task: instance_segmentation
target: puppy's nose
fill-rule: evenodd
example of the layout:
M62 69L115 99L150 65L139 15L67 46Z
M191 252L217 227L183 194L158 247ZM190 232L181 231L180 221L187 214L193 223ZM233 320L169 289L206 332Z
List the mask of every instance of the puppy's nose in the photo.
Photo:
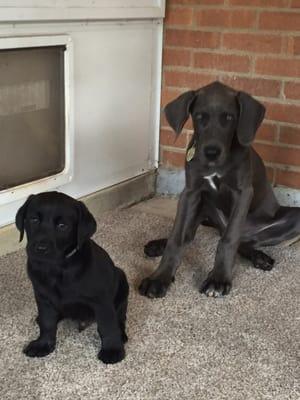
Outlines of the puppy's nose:
M210 161L214 161L219 157L221 153L221 149L218 147L213 145L209 145L204 148L204 154L206 158Z
M42 254L47 252L48 248L48 247L47 243L43 242L39 242L35 244L35 251L38 253Z

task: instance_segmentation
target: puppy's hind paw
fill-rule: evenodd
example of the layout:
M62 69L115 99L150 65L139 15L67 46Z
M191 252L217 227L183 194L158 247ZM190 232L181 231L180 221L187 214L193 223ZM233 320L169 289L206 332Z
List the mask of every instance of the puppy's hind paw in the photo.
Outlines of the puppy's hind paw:
M148 242L144 247L144 253L149 257L157 257L162 256L163 253L167 244L167 239L159 239L157 240L153 240Z
M108 364L113 364L122 361L125 357L125 352L124 348L119 348L121 349L101 349L98 355L98 357L103 363Z
M35 340L31 342L23 349L23 352L26 356L31 357L43 357L49 354L54 351L56 345L45 342L43 342L39 340Z
M275 260L263 252L259 250L254 250L251 256L251 260L255 268L260 269L266 271L271 271L274 266Z

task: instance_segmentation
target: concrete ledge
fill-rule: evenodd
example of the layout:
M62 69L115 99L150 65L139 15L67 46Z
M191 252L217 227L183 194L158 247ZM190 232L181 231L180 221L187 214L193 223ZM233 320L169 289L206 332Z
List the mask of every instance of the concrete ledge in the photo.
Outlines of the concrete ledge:
M151 197L155 195L156 175L156 171L151 171L149 172L121 183L99 191L79 199L85 202L90 211L96 216L104 212L117 208L124 208ZM13 223L12 224L0 229L0 256L6 254L13 252L25 247L26 243L26 240L19 244L19 234Z
M184 170L171 170L160 168L158 172L157 182L157 186L156 190L158 195L177 196L182 192L185 184L185 174ZM300 190L297 190L289 188L279 187L274 187L274 191L276 196L278 200L281 205L290 206L300 206Z

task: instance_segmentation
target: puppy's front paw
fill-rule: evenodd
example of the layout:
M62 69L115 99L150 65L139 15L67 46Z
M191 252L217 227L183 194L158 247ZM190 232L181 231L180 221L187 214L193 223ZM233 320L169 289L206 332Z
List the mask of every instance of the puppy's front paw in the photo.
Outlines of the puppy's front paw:
M159 279L155 279L145 278L141 283L139 287L139 293L144 296L146 296L150 298L160 298L165 296L167 292L169 285L169 284Z
M113 364L119 362L123 360L125 356L125 352L124 348L119 348L121 349L101 349L98 355L98 357L103 363L108 364Z
M31 357L43 357L49 354L54 351L55 347L55 345L54 344L50 344L42 341L38 339L29 343L23 350L23 352L26 356Z
M203 283L200 289L200 292L206 294L206 296L211 297L220 297L226 295L230 292L232 285L230 280L223 277L218 277L212 274L208 276L208 277Z
M254 267L265 271L269 271L273 268L275 260L263 252L259 250L254 250L251 257L252 262Z

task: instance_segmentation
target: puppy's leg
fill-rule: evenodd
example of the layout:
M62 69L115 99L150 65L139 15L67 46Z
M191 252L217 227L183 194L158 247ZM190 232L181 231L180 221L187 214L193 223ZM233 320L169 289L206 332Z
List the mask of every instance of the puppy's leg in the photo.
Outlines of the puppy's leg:
M129 340L128 339L126 332L126 317L127 313L128 301L126 297L118 306L116 311L117 311L118 318L121 331L122 339L123 343L125 343Z
M117 314L121 331L122 339L123 343L127 343L128 339L126 332L126 321L128 301L129 289L129 287L126 276L123 270L119 269L120 277L120 281L119 286L115 300L115 307Z
M232 213L230 217L226 228L218 245L214 267L202 285L200 291L211 297L217 297L228 294L230 292L232 279L232 271L235 259L237 253L241 238L242 229L246 219L253 194L253 187L245 187L242 191L233 191L234 204Z
M162 238L164 239L158 239L149 241L144 247L144 253L149 257L157 257L162 256L167 244L168 239L166 238ZM205 217L202 222L201 220L201 225L214 228L219 229L219 225L213 222L213 220L208 217Z
M175 273L180 264L184 245L193 240L198 226L200 222L199 215L201 212L201 190L189 190L186 188L181 195L178 204L177 213L174 225L166 246L162 259L158 268L151 276L143 280L139 287L140 294L151 298L158 297L164 297L169 286L174 279Z
M117 313L113 304L109 304L105 304L97 305L95 309L95 314L98 327L98 332L100 336L102 345L98 357L101 361L107 364L111 364L116 363L124 359L125 353L121 330Z
M59 320L59 314L55 308L46 300L36 295L36 298L38 310L37 324L38 323L40 329L40 333L39 338L29 343L23 350L26 355L30 357L41 357L45 356L54 351L55 347L56 341L57 324Z

